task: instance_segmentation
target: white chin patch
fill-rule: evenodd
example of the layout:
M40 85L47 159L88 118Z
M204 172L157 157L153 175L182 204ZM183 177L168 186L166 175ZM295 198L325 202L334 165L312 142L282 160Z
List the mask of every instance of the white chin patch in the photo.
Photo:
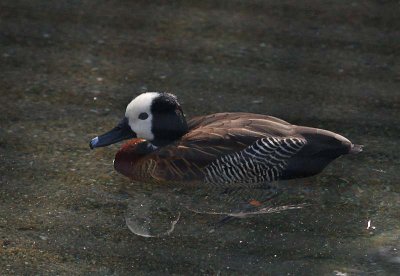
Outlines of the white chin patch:
M154 135L152 132L152 122L153 116L151 112L151 106L154 99L159 96L159 92L148 92L142 94L138 96L129 103L126 110L125 116L128 118L131 129L136 133L138 138L146 139L150 141L154 139ZM147 119L143 120L138 118L141 113L147 113L148 115Z

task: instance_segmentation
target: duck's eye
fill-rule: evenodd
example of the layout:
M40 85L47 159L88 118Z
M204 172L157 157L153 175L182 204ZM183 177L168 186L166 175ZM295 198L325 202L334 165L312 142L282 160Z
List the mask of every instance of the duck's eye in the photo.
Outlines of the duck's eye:
M142 120L146 120L149 116L147 113L143 112L144 113L140 113L138 117L138 118Z

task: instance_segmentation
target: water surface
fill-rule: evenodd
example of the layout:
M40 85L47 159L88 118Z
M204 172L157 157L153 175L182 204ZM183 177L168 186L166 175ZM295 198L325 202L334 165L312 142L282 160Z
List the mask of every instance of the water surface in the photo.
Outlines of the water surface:
M41 1L2 1L0 5L0 246L0 268L3 274L74 274L125 275L134 273L217 274L221 273L291 275L323 274L328 275L397 275L400 268L400 232L399 147L400 128L399 61L398 52L400 43L397 1L308 2L290 1L185 1L163 2L74 1L49 3ZM89 151L88 140L114 126L123 114L126 105L138 92L147 91L171 91L179 96L187 117L222 111L242 111L273 115L294 123L333 130L366 147L362 154L339 158L318 176L286 183L290 190L279 199L285 204L307 204L304 208L234 220L214 229L222 215L196 213L182 207L191 194L186 191L142 184L134 185L113 170L112 161L118 145L93 151ZM161 210L146 208L153 225L180 217L172 233L158 238L146 238L133 234L126 225L126 219L137 213L138 199L153 206L166 204ZM215 203L211 209L226 207L222 199L220 205ZM193 196L197 209L204 206Z

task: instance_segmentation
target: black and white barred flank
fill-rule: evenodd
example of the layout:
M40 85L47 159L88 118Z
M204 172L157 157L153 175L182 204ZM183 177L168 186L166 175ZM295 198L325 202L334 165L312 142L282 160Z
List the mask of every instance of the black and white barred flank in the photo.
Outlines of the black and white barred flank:
M223 185L242 184L252 185L275 181L279 179L287 164L287 160L295 154L306 144L306 140L299 138L290 138L269 137L258 139L255 143L241 151L223 156L217 159L205 168L205 182L211 184Z

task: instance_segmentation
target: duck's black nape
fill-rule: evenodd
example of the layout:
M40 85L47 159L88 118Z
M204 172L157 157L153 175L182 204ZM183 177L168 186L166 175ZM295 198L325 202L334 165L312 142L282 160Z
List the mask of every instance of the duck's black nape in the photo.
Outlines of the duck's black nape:
M151 111L153 116L152 123L152 132L154 136L154 140L151 142L156 146L163 146L171 143L174 141L179 139L188 132L188 128L186 120L182 109L175 96L171 94L167 93L160 93L160 96L155 99L154 100L151 107Z

